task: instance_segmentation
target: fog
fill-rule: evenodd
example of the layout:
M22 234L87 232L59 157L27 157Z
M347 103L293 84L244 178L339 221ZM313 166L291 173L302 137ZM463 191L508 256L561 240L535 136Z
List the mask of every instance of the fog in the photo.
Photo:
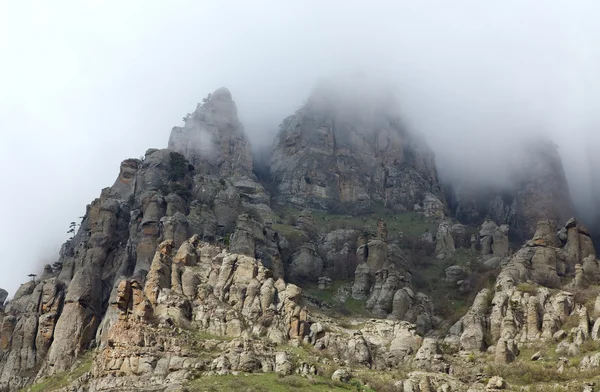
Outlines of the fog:
M38 272L43 264L56 259L70 222L84 214L86 205L115 181L122 159L141 156L148 147L166 147L170 130L210 92L221 86L229 87L238 106L240 117L254 146L269 146L281 120L305 102L318 79L357 73L372 75L396 91L399 108L409 128L424 135L436 154L440 172L445 176L461 175L488 181L503 181L502 169L511 158L510 146L518 136L547 135L559 146L575 203L584 210L593 207L592 178L597 183L600 110L600 4L596 1L442 1L221 1L217 2L140 0L127 2L29 1L0 2L0 167L2 190L0 197L4 220L0 228L0 238L4 244L0 258L0 286L13 293L31 272Z

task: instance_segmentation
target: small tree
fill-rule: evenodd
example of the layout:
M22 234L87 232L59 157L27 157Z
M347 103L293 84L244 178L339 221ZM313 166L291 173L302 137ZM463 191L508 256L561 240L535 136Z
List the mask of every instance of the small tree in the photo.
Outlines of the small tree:
M72 236L68 239L71 240L73 239L76 232L79 229L80 225L73 221L69 225L69 230L66 232ZM83 220L84 217L78 217Z
M69 224L69 230L66 232L69 234L71 234L71 237L68 239L71 240L74 238L74 237L77 225L74 221Z

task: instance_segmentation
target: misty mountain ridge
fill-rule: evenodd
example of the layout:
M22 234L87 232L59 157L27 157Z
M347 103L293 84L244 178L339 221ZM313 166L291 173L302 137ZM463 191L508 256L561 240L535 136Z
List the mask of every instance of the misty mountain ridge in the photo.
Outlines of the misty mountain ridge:
M355 84L334 80L320 83L299 110L284 119L269 151L252 149L230 90L221 87L208 96L171 131L167 149L148 149L143 157L123 160L115 183L89 204L73 236L62 246L58 260L22 286L7 303L5 292L0 290L0 392L23 390L98 391L194 391L247 388L251 390L475 391L529 388L543 382L568 382L580 388L600 376L597 350L600 339L600 266L589 230L574 218L575 211L557 145L541 137L517 141L499 182L491 165L489 182L439 170L428 141L404 120L392 89L373 85L361 76Z

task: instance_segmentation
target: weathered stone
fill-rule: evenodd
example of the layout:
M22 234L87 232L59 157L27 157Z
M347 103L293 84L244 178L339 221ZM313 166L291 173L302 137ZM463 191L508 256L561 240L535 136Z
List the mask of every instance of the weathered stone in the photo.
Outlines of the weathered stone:
M319 85L303 107L283 121L272 152L270 167L276 186L276 200L281 203L288 202L302 206L313 206L328 209L342 202L362 207L380 199L401 210L409 210L431 194L438 199L433 214L438 216L443 195L437 177L433 154L419 137L412 134L402 126L394 114L387 109L386 98L382 97L366 102L362 93L356 94L355 98L349 99L346 93L341 94L346 98L340 99L340 89L332 83ZM374 104L382 109L374 118L367 108Z
M351 378L351 374L348 370L344 369L338 369L332 374L331 379L334 381L345 383L349 382Z
M486 387L486 390L504 390L506 387L506 382L503 378L498 376L491 377Z
M455 251L455 247L451 229L451 222L447 220L440 222L437 230L436 237L436 247L435 251L437 259L443 259L452 255Z
M362 263L357 266L355 273L354 283L352 289L352 298L359 300L364 300L368 298L370 291L373 279L368 266L366 263Z
M174 127L169 138L169 148L182 154L197 168L209 173L218 174L225 177L230 176L252 176L252 157L249 143L245 135L243 127L237 116L237 108L228 89L222 87L218 89L201 105L192 113L186 121L184 127Z
M8 296L8 292L5 290L0 288L0 307L2 307L3 306L5 301Z
M323 261L316 252L314 246L308 245L303 245L292 257L289 269L289 279L293 282L299 282L303 281L316 282L318 277L322 276L323 270Z

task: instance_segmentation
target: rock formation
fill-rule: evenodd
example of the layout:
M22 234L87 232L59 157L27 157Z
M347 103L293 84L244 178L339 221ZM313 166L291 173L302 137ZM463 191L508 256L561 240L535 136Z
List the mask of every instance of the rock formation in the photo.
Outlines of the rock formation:
M184 155L193 166L199 171L222 176L250 176L252 172L252 153L242 125L238 118L236 105L229 90L225 88L219 88L213 93L188 116L183 127L174 127L169 138L168 148Z
M501 364L510 363L519 355L517 344L555 339L561 340L565 352L573 353L586 340L598 335L593 328L594 323L590 322L587 308L575 302L575 295L566 288L562 290L549 290L559 288L563 279L573 278L571 289L592 284L600 284L600 277L597 273L598 263L586 229L572 219L557 233L553 220L543 220L538 223L535 235L505 263L496 281L493 292L487 289L481 291L467 314L452 327L445 339L447 343L471 351L484 351L491 342L495 354L496 362ZM571 318L576 318L578 326L562 332L561 327ZM583 271L582 264L587 266L589 273L576 276L576 270ZM564 339L569 336L572 343Z
M523 348L541 342L554 344L560 359L556 372L569 372L569 357L579 356L578 369L589 373L600 368L600 356L585 349L600 336L600 267L588 229L576 220L564 216L569 207L555 150L541 143L531 154L509 208L502 197L495 197L483 217L476 207L477 225L457 223L447 212L431 152L421 139L407 131L393 111L389 96L368 103L322 85L296 114L284 120L274 148L271 166L276 200L283 212L271 210L271 198L253 172L250 147L229 91L221 87L184 119L185 126L173 128L167 149L149 149L143 158L122 161L116 182L88 205L77 233L62 246L57 263L45 267L38 279L24 283L7 303L8 293L0 288L0 392L15 392L36 383L37 391L55 387L62 392L137 391L180 392L213 376L276 373L282 386L294 384L293 374L317 386L326 379L331 390L346 382L359 389L378 380L366 378L371 372L386 381L376 388L404 391L479 391L512 388L510 377L481 373L518 362ZM513 230L530 231L530 222L541 215L531 239L513 254L508 239ZM455 297L471 307L459 318L454 315ZM331 225L333 215L352 225ZM535 361L545 361L541 353L535 354ZM381 213L381 202L390 208ZM436 274L426 282L425 273ZM563 210L554 203L565 202Z
M63 245L58 262L62 267L58 272L47 271L37 280L22 285L12 300L6 304L0 329L0 390L15 390L32 382L36 375L50 375L69 369L77 357L94 345L105 343L111 327L119 319L106 304L115 302L122 288L119 283L126 276L132 287L143 286L146 278L160 286L164 284L171 269L181 273L192 261L185 259L174 268L167 263L157 265L155 253L163 241L170 241L170 248L191 247L186 241L195 234L195 241L230 242L234 250L253 259L257 256L275 279L283 274L278 243L280 239L276 232L268 228L263 219L273 214L269 206L269 197L251 173L250 150L237 117L231 96L226 89L219 89L187 119L186 127L174 129L170 142L171 149L149 149L142 159L128 159L122 162L117 180L112 187L103 189L100 196L89 205L77 233ZM160 292L147 292L147 298L138 300L153 306L161 302ZM180 312L186 312L185 303L175 302ZM211 144L204 143L206 135L210 135Z
M522 141L514 147L514 156L506 167L510 167L509 183L501 187L497 185L487 187L481 184L469 184L469 179L463 179L465 184L454 184L454 188L448 197L456 218L465 223L480 223L486 216L499 224L508 224L514 232L524 239L531 237L535 231L537 222L542 219L550 219L558 225L564 224L574 213L574 209L560 156L556 146L550 141L541 137L536 139Z
M341 203L347 203L360 208L379 202L398 210L412 210L415 204L424 204L429 214L439 214L443 207L444 197L438 181L433 154L421 139L407 130L393 110L389 97L379 99L373 108L358 97L346 97L333 86L325 84L316 89L303 107L283 121L272 152L270 168L276 187L276 200L280 203L290 203L296 206L332 209Z

